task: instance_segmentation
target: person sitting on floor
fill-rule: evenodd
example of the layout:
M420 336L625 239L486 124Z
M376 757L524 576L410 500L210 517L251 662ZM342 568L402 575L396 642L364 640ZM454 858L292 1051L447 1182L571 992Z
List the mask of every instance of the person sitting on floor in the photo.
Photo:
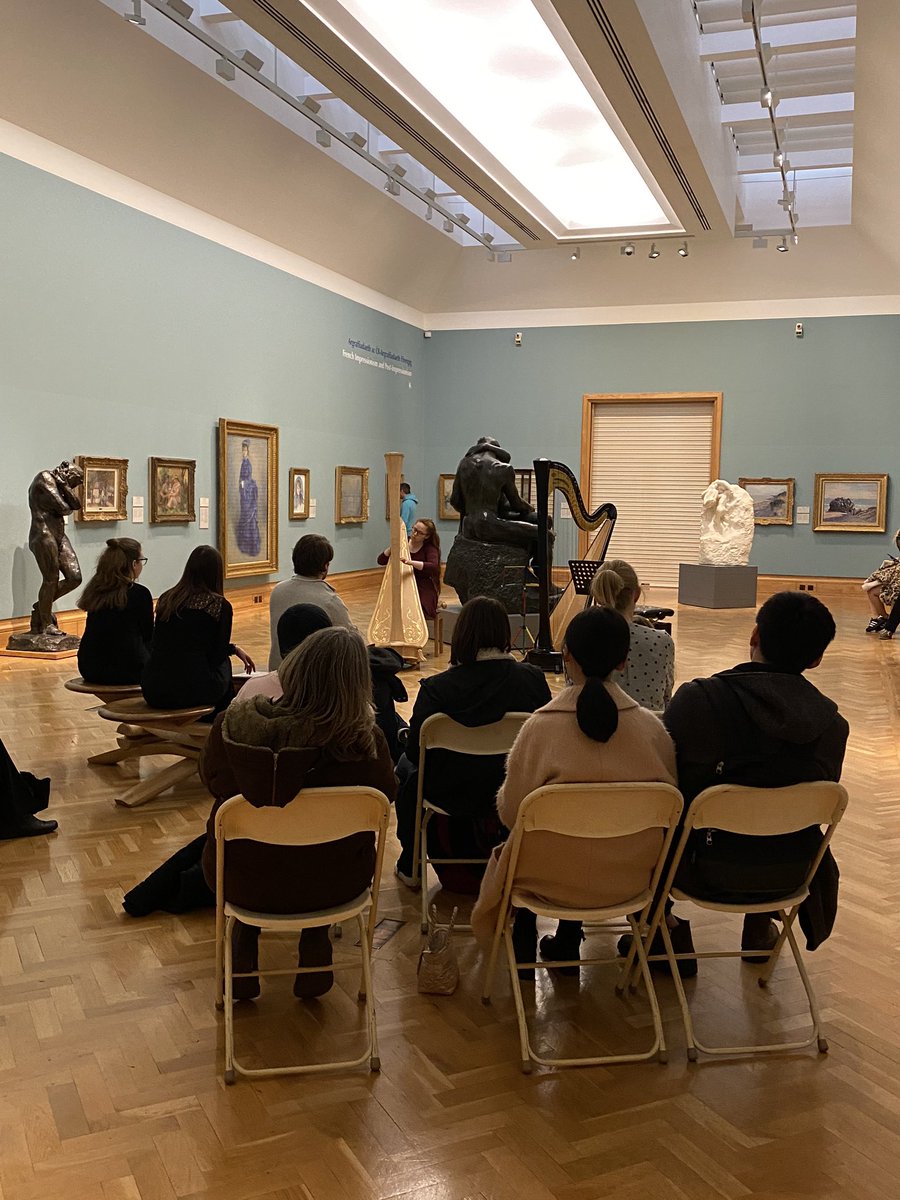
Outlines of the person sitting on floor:
M150 707L166 709L211 706L217 711L224 709L233 696L231 655L239 657L248 672L255 670L253 660L238 646L231 643L233 609L224 595L224 567L220 552L211 546L198 546L190 553L179 583L160 596L150 656L141 678L143 696Z
M781 787L816 780L839 781L849 728L834 702L818 691L803 675L819 665L836 632L831 612L815 596L799 592L781 592L769 598L759 609L750 638L750 660L728 670L681 685L662 718L677 750L678 784L687 804L709 785L729 783L755 787ZM677 882L691 892L727 902L766 902L759 883L765 879L767 894L784 896L801 884L820 844L822 834L817 826L776 838L742 837L698 830ZM837 868L829 849L817 871L809 899L801 907L799 917L811 950L830 934L837 905ZM741 945L743 950L771 950L779 933L769 914L746 914ZM751 958L759 966L763 958Z
M571 685L531 716L520 731L507 759L505 779L497 797L497 811L505 826L512 828L523 800L535 789L549 784L625 782L675 782L675 749L660 719L626 694L612 679L627 659L630 626L623 616L608 607L591 607L576 615L567 627L562 656ZM517 881L525 890L562 906L596 908L636 894L646 887L661 848L662 831L649 830L597 844L547 832L530 834L522 846ZM494 849L472 917L473 932L484 944L490 941L496 924L509 857L509 842ZM582 934L580 921L560 921L556 934L541 938L541 955L546 961L578 959ZM537 948L536 916L527 909L518 909L515 915L513 938L517 962L534 962ZM533 979L533 969L525 968L519 975ZM577 973L578 967L561 969Z
M18 770L4 744L0 739L0 840L22 838L48 834L58 829L57 821L40 819L33 814L46 808L49 800L51 782L49 778L36 778L32 773Z
M428 717L442 712L469 729L493 723L509 712L532 712L548 701L551 695L542 670L515 660L510 653L509 617L498 600L479 596L465 603L454 628L449 670L423 680L413 710L404 757L397 766L402 785L397 800L397 831L402 850L395 872L408 887L419 883L412 876L421 726ZM486 857L505 833L496 817L495 797L503 777L505 756L468 756L436 749L428 754L425 794L429 800L453 814L452 822L435 816L429 823L432 838L448 838L452 846L439 852L444 857ZM434 867L445 886L458 891L477 892L484 867L473 865Z
M333 545L323 535L307 534L300 538L293 548L292 557L294 576L275 585L270 596L270 625L271 645L268 664L270 672L276 670L283 658L278 642L278 623L283 613L290 607L297 604L309 604L317 606L327 613L332 625L355 629L343 600L326 580L334 553Z
M631 625L629 654L623 670L614 674L613 681L642 706L658 712L662 711L671 698L674 681L675 652L673 638L664 631L635 621L635 607L640 598L642 589L634 568L623 560L608 560L600 565L591 582L591 599L594 604L610 606L622 614Z
M358 633L338 627L314 632L283 661L278 673L284 692L279 702L262 697L230 707L213 727L200 761L201 777L215 799L208 823L202 862L207 885L215 889L215 815L224 799L242 793L254 806L285 805L304 788L370 785L394 800L397 785L386 741L375 723L371 700L371 683L365 644ZM372 833L360 833L333 843L303 847L273 846L238 840L229 845L226 860L225 892L228 899L239 906L272 913L303 912L338 906L356 897L371 884L375 863L375 839ZM332 961L328 926L302 931L299 965L328 967ZM256 967L258 929L238 924L234 932L235 972L250 971ZM333 974L327 970L296 977L294 992L299 998L321 995L332 986ZM234 980L236 998L252 998L259 993L259 979Z
M149 659L153 630L153 600L149 590L137 582L146 561L139 542L131 538L109 538L97 561L95 573L82 592L77 606L88 615L78 650L78 667L83 680L99 684L137 684Z

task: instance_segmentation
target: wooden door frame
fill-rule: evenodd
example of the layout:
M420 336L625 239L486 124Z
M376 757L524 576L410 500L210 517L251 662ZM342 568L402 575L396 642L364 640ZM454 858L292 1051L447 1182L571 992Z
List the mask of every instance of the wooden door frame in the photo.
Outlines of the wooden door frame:
M711 450L710 455L710 482L719 477L720 464L723 392L674 392L670 393L617 393L583 394L580 463L580 487L587 506L591 503L590 488L593 411L595 405L623 404L706 403L712 406ZM587 536L582 532L580 553L584 553Z

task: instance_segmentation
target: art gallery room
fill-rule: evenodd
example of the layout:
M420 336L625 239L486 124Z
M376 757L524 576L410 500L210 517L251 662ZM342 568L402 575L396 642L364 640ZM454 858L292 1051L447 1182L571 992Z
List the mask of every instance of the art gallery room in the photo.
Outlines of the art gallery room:
M900 356L899 11L892 0L6 0L0 6L0 397L6 454L0 511L0 1200L806 1200L896 1197L900 1129L897 898L900 546L896 419Z

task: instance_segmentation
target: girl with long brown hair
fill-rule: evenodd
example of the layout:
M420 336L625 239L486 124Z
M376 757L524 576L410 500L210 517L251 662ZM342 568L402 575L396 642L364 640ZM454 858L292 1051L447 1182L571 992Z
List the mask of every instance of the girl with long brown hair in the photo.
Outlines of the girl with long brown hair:
M133 538L110 538L99 557L94 575L85 587L77 606L88 615L78 651L78 666L82 678L94 683L111 684L137 683L149 658L153 629L153 605L151 592L137 581L147 560L142 554L141 544Z
M412 567L417 588L425 617L434 618L437 614L440 590L440 539L434 522L429 519L417 519L412 527L409 539L409 557L402 560L404 564ZM377 557L379 565L386 566L390 556L390 547Z

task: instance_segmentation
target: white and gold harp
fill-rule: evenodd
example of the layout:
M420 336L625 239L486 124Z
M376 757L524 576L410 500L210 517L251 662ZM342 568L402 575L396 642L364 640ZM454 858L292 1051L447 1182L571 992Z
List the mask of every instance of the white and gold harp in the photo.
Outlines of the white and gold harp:
M405 658L418 660L422 657L421 651L428 641L428 630L415 579L415 568L401 561L410 557L407 532L400 515L400 487L402 476L403 454L387 452L384 456L387 473L388 505L390 521L390 555L372 617L369 624L367 637L370 644L391 647Z

